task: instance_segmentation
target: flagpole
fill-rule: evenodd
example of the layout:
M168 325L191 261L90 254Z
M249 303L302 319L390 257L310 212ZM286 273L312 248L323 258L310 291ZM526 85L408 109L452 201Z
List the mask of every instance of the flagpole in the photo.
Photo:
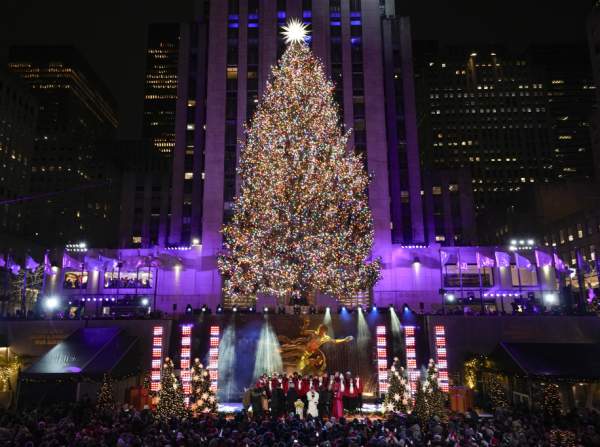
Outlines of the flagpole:
M464 298L463 284L462 275L462 270L460 254L460 248L458 248L457 251L458 264L459 276L459 283L461 295L461 300L465 299Z
M583 263L584 261L582 257L581 253L579 249L576 250L577 266L577 274L579 289L579 301L577 307L579 312L583 312L585 309L586 298L585 295L585 276L584 278L585 273L583 270Z
M483 286L481 272L480 263L478 259L478 272L479 280L480 296L481 312L483 316L485 313L484 301L483 292Z
M441 294L442 304L442 313L445 314L445 293L442 291L445 291L444 274L444 264L442 260L441 252L440 248L438 251L440 262L440 268L441 286L440 288L442 292Z
M21 309L24 315L25 315L25 319L27 319L26 300L27 277L27 267L25 266L23 270L24 270L23 286L21 296Z

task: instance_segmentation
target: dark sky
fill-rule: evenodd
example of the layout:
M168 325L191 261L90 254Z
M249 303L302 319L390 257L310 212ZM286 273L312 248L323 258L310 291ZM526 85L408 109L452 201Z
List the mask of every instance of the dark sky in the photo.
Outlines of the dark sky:
M143 90L144 53L147 24L153 22L186 20L191 14L193 0L104 0L100 1L80 0L0 0L0 57L4 65L5 49L12 44L73 44L81 49L118 101L121 126L119 134L120 138L138 138L140 133ZM444 43L503 43L522 48L529 43L543 43L585 41L585 18L591 7L591 0L572 0L568 2L533 0L403 0L405 14L411 15L414 38L438 40Z

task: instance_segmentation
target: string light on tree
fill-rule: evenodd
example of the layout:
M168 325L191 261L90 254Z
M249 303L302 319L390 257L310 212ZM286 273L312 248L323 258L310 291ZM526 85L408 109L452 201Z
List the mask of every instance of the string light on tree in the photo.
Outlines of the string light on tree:
M368 289L379 279L380 260L369 261L373 240L373 224L367 196L369 179L360 156L347 148L348 133L343 133L333 95L334 86L326 77L323 67L305 43L306 27L300 22L290 21L284 29L284 37L288 45L267 86L250 125L246 130L246 140L241 152L239 167L240 193L235 200L231 222L223 228L225 252L219 259L219 269L224 279L224 295L230 305L252 303L258 293L277 297L282 301L319 292L342 298L349 298Z

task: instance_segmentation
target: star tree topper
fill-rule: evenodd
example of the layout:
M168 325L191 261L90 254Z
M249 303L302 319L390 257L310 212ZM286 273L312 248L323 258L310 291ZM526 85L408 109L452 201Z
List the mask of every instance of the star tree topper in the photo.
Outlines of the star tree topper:
M285 43L289 45L293 43L303 43L308 35L308 30L306 25L297 19L292 19L288 21L287 25L282 27L283 31L282 34L284 38Z

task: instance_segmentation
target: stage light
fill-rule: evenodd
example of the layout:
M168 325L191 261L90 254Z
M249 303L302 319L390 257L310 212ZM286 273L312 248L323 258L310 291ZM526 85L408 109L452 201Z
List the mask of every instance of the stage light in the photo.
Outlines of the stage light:
M51 296L47 298L46 299L44 303L45 308L49 310L50 311L57 309L60 303L60 300L55 296Z
M451 293L447 293L449 294L446 294L446 299L449 303L453 303L455 300L455 295Z
M372 306L372 312L377 312L377 307L376 306Z
M269 309L268 307L264 307L263 309L263 313L268 313Z
M236 313L238 309L236 308L238 307L233 307L232 310L235 314Z
M417 256L415 256L413 260L413 265L418 266L419 266L421 262L420 261L419 257Z
M141 299L141 305L144 306L148 306L149 302L150 301L146 298L142 298L144 299Z
M558 295L555 293L547 293L543 295L543 298L544 304L549 305L554 305L558 304Z
M203 305L201 309L201 310L203 313L207 311L207 309L206 305Z
M328 305L326 308L326 311L330 311L330 307Z
M192 246L196 246L200 245L200 239L198 238L193 238L192 241Z
M52 272L55 274L59 271L59 267L55 265L54 264L51 268Z
M191 314L193 313L193 309L191 305L192 304L187 304L185 312L187 314Z
M408 305L409 304L404 303L403 306L403 312L407 313L411 311L411 310Z
M222 309L223 310L221 305L218 305L216 311L218 313L222 313Z

